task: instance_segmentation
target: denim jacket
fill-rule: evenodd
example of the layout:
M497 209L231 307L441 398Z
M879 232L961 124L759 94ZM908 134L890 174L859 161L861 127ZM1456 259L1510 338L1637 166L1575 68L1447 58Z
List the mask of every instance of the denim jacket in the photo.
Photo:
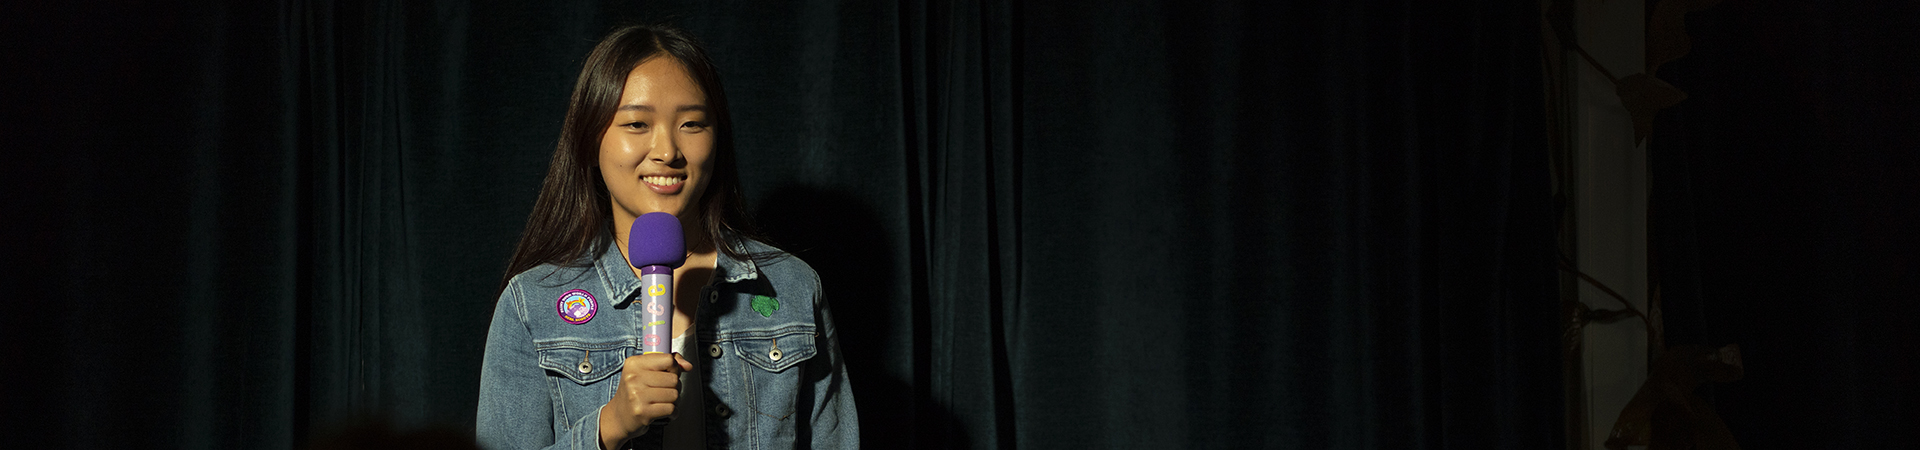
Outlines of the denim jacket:
M758 262L718 255L710 284L700 289L694 341L687 356L704 383L704 435L708 448L858 448L858 429L854 402L826 300L822 299L818 276L804 261L764 244L747 239L745 251L779 256ZM490 449L598 449L599 410L615 393L624 358L640 354L641 314L634 301L641 285L618 250L610 245L590 267L543 265L512 277L498 300L487 339L481 376L476 432L479 443ZM566 296L574 309L587 296L598 306L592 317L579 324L570 323L557 309ZM692 387L683 387L683 395L692 395Z

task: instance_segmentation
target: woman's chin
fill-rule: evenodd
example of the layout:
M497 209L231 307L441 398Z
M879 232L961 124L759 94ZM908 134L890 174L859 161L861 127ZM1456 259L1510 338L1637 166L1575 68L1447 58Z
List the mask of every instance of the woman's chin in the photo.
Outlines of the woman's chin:
M641 214L656 212L666 213L672 215L685 221L686 208L682 207L659 207L649 209L648 211Z
M622 207L626 212L630 214L635 218L648 214L658 212L670 214L678 218L684 218L685 208L650 206L628 208Z

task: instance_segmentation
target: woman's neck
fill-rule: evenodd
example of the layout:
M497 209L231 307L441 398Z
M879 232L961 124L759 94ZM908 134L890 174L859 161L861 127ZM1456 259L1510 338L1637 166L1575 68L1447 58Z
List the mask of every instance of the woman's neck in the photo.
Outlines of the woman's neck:
M690 255L713 253L716 249L711 237L708 233L704 224L699 226L683 227L683 240L686 244L687 249Z

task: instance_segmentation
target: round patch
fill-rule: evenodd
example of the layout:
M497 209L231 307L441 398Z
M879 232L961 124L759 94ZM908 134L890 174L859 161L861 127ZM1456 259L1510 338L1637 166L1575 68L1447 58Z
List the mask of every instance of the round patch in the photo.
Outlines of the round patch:
M556 309L559 316L568 323L577 325L586 323L594 317L598 308L596 299L588 292L584 290L576 289L565 293L557 300Z

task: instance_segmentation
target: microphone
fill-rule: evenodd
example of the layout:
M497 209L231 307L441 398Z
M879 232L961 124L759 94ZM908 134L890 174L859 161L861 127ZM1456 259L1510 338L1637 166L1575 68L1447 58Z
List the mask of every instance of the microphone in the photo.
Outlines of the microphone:
M627 246L630 265L641 270L641 288L644 295L641 305L644 320L642 354L671 353L671 335L673 328L673 270L685 263L686 250L680 222L675 216L662 212L653 212L639 216L631 226Z

